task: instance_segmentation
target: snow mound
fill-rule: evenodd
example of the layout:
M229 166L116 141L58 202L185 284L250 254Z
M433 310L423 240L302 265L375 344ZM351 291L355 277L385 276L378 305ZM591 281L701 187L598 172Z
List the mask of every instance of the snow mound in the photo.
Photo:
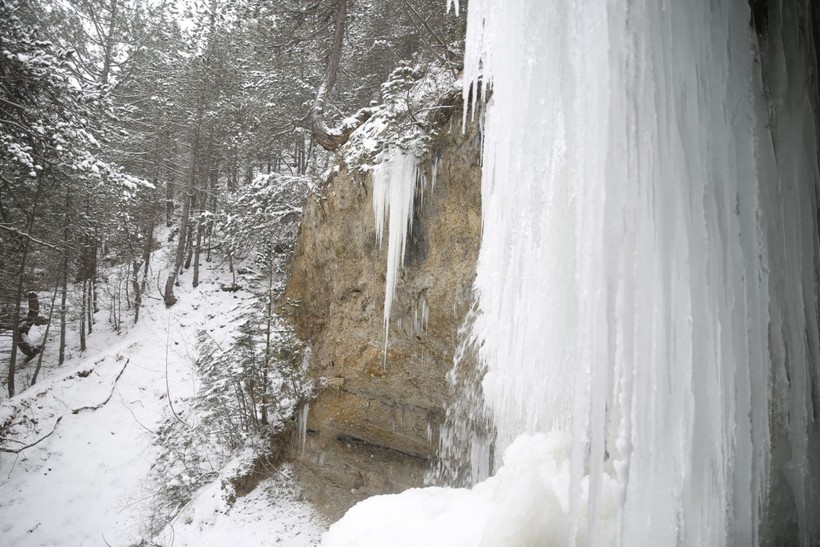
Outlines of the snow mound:
M400 494L370 497L355 506L322 537L324 547L410 546L560 546L569 545L573 519L569 512L569 501L571 436L565 433L551 432L519 436L505 452L503 465L495 475L471 489L454 489L434 487L408 490ZM600 501L596 539L598 544L612 544L615 535L616 491L614 480L606 474ZM578 544L587 544L586 526L579 526ZM581 483L581 496L586 497L586 478ZM578 514L578 521L584 522L587 514Z

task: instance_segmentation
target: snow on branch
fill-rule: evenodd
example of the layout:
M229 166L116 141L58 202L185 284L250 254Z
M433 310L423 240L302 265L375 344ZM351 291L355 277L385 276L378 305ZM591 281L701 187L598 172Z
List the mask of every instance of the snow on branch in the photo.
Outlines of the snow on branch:
M27 239L33 242L46 247L62 252L62 249L44 241L35 238L27 233L23 232L11 227L4 224L0 224L0 229L1 229Z

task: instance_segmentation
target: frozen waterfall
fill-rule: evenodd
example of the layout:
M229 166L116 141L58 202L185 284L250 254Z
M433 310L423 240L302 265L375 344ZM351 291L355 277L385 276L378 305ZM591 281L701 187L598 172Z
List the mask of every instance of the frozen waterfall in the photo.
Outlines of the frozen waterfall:
M820 20L809 0L757 1L754 21L747 0L471 0L469 4L464 97L487 96L486 107L465 109L465 116L485 115L482 193L483 233L475 287L479 308L472 333L486 372L482 390L497 430L495 455L508 451L495 476L469 490L418 489L396 497L367 500L330 530L327 545L414 545L406 530L438 531L452 545L595 544L632 546L797 544L806 546L820 543L820 335L818 324L818 85L815 30ZM368 542L348 540L369 525Z
M605 473L618 481L620 506L618 543L625 545L752 545L760 542L761 519L791 520L803 545L820 541L818 458L817 146L813 89L805 84L815 69L808 2L771 2L765 35L756 34L747 1L551 2L472 0L469 6L466 82L492 89L487 109L482 191L484 223L476 286L481 312L474 329L488 373L482 386L497 427L499 449L523 432L566 431L573 435L570 516L579 527L581 479L589 473L589 530L594 531L598 488ZM787 482L790 501L773 500L768 488Z

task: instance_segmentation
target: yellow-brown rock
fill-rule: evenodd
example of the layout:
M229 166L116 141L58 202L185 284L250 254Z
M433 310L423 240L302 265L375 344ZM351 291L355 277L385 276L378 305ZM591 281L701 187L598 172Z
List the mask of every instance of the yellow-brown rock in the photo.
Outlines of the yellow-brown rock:
M289 317L299 337L311 346L310 375L321 382L316 400L310 401L305 448L296 458L304 493L331 519L338 518L354 503L370 495L395 492L423 484L423 477L436 457L439 431L450 394L445 376L452 366L460 328L470 304L481 227L480 200L479 134L475 127L462 134L459 121L439 137L432 156L439 158L436 188L427 187L417 195L412 233L407 244L407 254L394 299L386 355L383 322L387 241L380 249L376 239L370 177L340 168L306 204L287 289L279 309Z

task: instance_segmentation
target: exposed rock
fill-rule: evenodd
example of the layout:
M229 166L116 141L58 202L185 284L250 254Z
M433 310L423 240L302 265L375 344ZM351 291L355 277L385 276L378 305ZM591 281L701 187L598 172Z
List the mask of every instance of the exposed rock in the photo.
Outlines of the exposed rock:
M436 457L438 435L449 394L446 373L451 369L460 327L470 304L480 233L480 138L476 127L462 134L460 121L454 119L433 148L438 161L437 184L417 196L412 232L393 304L386 363L384 357L383 309L385 288L386 240L380 249L376 241L370 177L351 173L344 167L335 172L305 207L289 283L279 310L290 317L298 336L312 346L310 375L323 381L316 400L310 402L304 451L295 458L305 494L328 518L337 519L354 503L373 494L396 492L423 484L423 477Z

